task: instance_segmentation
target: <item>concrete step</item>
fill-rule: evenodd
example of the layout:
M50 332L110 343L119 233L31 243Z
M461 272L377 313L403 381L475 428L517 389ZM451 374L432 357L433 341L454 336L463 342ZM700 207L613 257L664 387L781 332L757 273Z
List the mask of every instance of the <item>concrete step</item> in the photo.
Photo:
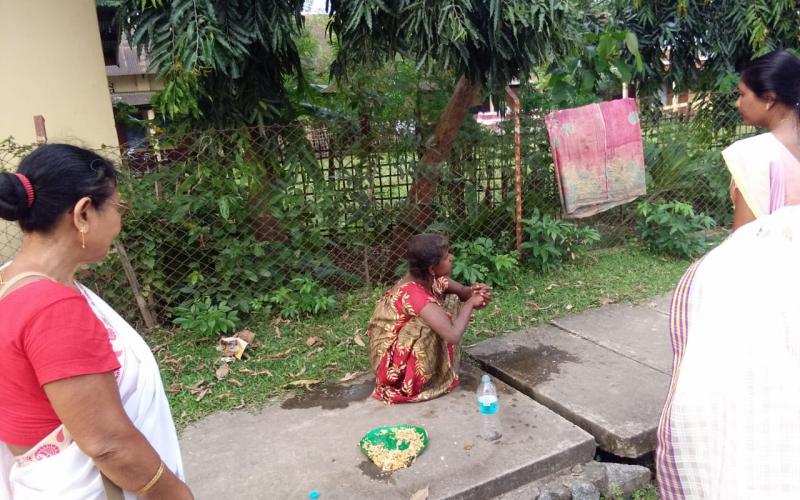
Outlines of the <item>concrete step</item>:
M505 384L498 383L501 404L500 417L503 437L494 443L479 439L480 419L474 395L481 372L465 363L462 372L462 385L449 395L423 403L387 406L369 397L373 387L372 377L365 377L349 385L333 385L267 406L260 413L234 412L215 414L189 427L182 433L181 444L188 481L198 499L303 499L314 489L326 500L365 498L398 499L407 500L419 490L429 487L430 499L480 499L491 498L557 471L590 461L595 451L594 439L584 431ZM422 425L430 435L429 447L409 469L383 474L363 455L357 445L362 436L374 427L396 424Z
M654 450L656 445L656 428L670 380L666 316L652 307L644 306L614 306L614 315L607 315L605 307L555 321L571 331L549 325L483 341L467 351L488 372L494 374L540 403L592 434L601 449L619 456L635 458Z
M672 349L669 334L669 317L661 312L661 304L653 300L654 308L647 305L615 304L596 309L588 310L578 314L561 317L553 320L552 324L575 335L619 354L630 358L665 374L671 374L672 358Z
M568 500L596 498L599 494L606 498L629 498L638 489L645 487L650 483L652 476L650 469L639 465L632 465L592 461L585 464L575 466L555 473L498 496L492 500Z

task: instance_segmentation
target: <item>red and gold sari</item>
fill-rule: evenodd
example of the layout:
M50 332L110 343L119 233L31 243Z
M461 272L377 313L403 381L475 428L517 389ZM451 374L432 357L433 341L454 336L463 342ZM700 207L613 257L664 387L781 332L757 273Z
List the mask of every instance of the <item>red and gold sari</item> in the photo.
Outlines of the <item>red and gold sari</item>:
M432 293L415 282L404 283L389 290L377 303L368 327L369 339L370 363L376 375L376 387L373 393L374 397L388 404L422 401L432 399L452 391L459 383L456 367L455 346L448 343L433 331L418 315L428 303L436 303L449 310L448 315L452 314L453 308L445 307L445 294L448 284L447 278L440 278L434 284ZM453 305L459 301L453 295Z

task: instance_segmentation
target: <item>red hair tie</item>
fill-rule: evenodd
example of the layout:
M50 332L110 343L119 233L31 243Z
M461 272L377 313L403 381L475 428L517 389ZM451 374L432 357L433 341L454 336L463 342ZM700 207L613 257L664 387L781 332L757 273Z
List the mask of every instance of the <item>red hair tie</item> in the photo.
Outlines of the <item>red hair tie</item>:
M35 199L35 195L33 187L29 179L25 175L20 173L16 173L17 178L19 179L25 189L27 197L27 203L29 208L31 208L33 204Z

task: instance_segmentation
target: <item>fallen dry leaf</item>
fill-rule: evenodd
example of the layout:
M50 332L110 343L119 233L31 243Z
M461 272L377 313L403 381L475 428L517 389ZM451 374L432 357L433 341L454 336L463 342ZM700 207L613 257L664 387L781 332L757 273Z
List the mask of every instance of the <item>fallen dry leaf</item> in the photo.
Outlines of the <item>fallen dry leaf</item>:
M547 291L549 291L558 286L558 284L556 283L551 283L544 289Z
M319 337L317 336L313 336L308 338L305 342L306 346L310 347L318 344L323 345L324 345L324 341Z
M565 307L566 310L568 311L572 309L573 309L574 306L571 304L567 304Z
M271 377L274 375L273 374L270 370L266 369L264 369L253 373L252 376L257 376L266 374L267 376Z
M245 404L244 399L240 399L240 404L232 408L235 410L238 410L244 408Z
M202 400L205 396L211 392L211 388L203 388L198 394L195 399L196 403Z
M324 368L322 370L323 373L327 373L337 371L338 369L338 364L337 362L333 362Z
M223 364L219 366L215 372L215 377L216 375L217 380L223 380L230 373L230 369L228 365L227 364Z
M242 382L235 378L231 378L226 380L229 382L239 387L243 387L244 384Z
M306 368L304 365L297 373L288 372L288 376L291 378L296 378L302 375L306 372Z
M282 337L282 333L281 330L278 325L275 325L274 328L275 334L277 338L281 338Z
M297 349L293 347L291 348L290 348L285 351L273 354L270 354L264 357L268 360L274 360L281 359L286 357L293 352L297 350Z
M365 343L364 342L359 334L355 334L353 338L354 342L359 346L361 347L365 347Z
M256 373L255 371L250 369L246 367L242 367L237 370L241 373L247 373L252 375Z
M607 305L612 304L616 301L608 296L604 296L600 301L601 305Z
M365 371L358 371L354 372L350 372L346 374L338 381L343 382L344 382L352 380L365 373L367 372Z
M350 313L349 309L342 314L340 318L342 321L346 321L349 317Z
M311 385L317 384L321 381L317 379L302 379L304 380L300 380L294 381L289 383L289 385L301 386L301 385L306 387L307 389Z
M234 395L230 392L225 392L214 396L213 400L214 399L216 400L225 398L226 399L231 399L233 396Z
M470 443L466 443L463 445L463 449L467 451L471 450L474 446L474 444Z
M426 487L418 491L411 496L409 500L427 500L429 497L429 488L427 485Z
M198 388L205 383L205 381L204 379L200 379L200 380L196 382L190 386L190 389L196 389Z

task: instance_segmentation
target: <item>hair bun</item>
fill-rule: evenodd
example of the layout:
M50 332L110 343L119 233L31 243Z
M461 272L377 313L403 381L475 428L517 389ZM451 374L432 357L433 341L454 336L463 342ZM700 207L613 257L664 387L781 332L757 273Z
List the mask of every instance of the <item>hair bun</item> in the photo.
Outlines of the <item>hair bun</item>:
M27 192L21 181L14 173L4 172L0 172L0 218L11 221L15 221L19 220L29 212Z

